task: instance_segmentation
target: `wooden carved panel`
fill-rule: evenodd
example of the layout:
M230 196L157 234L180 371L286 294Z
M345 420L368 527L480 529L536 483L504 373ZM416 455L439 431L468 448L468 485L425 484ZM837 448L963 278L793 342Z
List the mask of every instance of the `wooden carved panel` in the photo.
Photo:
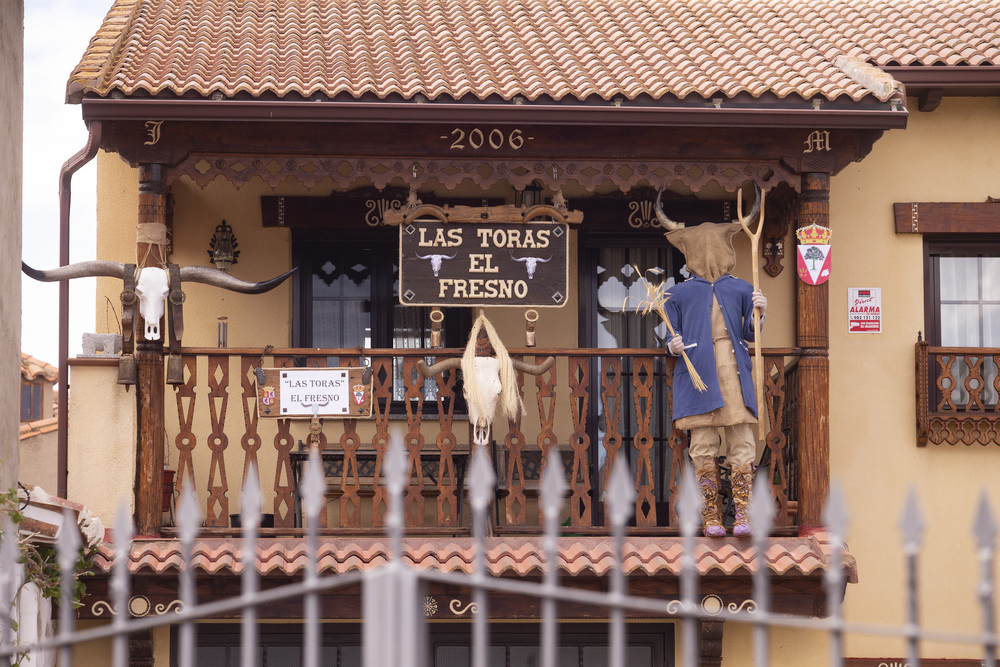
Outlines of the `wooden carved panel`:
M498 183L507 183L520 190L537 180L552 191L576 182L590 193L609 181L625 192L640 185L667 186L679 183L696 192L711 184L718 184L731 193L753 178L769 189L779 183L785 183L797 191L800 186L800 177L778 160L763 162L741 161L711 162L687 161L611 161L516 159L452 159L434 160L420 155L378 158L290 156L284 155L239 156L219 154L191 155L171 170L170 181L186 175L202 188L221 175L238 188L255 178L274 188L291 176L310 189L328 177L339 189L346 190L368 184L380 189L399 184L416 189L439 183L452 190L465 181L470 181L486 190Z
M541 460L539 480L544 480L550 453L554 450L558 453L558 443L554 428L554 422L556 402L556 389L557 381L556 366L553 366L547 373L536 376L536 394L538 410L541 424L541 429L537 439L538 446L541 451ZM544 525L544 513L541 506L539 506L539 525Z
M227 526L229 520L228 485L226 476L225 451L228 445L228 438L224 431L228 400L229 368L229 357L225 355L208 355L208 366L209 389L208 398L211 420L211 433L207 440L211 453L211 459L208 483L208 497L206 509L206 526Z
M589 357L569 357L569 366L570 407L573 425L573 433L570 440L573 453L570 482L570 517L572 526L588 526L592 525L591 510L591 488L588 457L590 438L587 432L588 401L590 396L591 386L589 374L590 361Z
M650 429L653 407L654 357L634 357L633 362L633 375L634 405L636 420L636 433L632 441L637 454L635 517L637 526L657 526L655 494L655 477L652 461L653 438Z
M453 453L457 440L453 430L453 421L456 395L455 391L458 375L456 369L437 374L435 378L437 389L436 401L439 424L439 432L436 439L440 457L438 468L438 480L437 517L439 526L458 526L458 509L456 495L458 488Z
M506 522L508 526L527 526L527 505L525 491L525 477L523 455L525 436L521 429L521 420L508 420L508 432L505 438L506 456ZM524 373L518 370L517 375L518 392L522 401L524 397ZM512 356L512 359L523 360L519 357Z
M373 381L373 418L376 424L376 431L373 437L372 444L377 456L374 474L376 482L374 490L372 513L374 526L383 526L388 516L388 489L381 479L381 473L389 443L389 414L393 398L393 379L392 358L380 357L372 359Z
M273 504L275 527L290 528L295 525L293 482L290 458L289 454L294 446L294 439L291 433L291 419L278 419L276 432L273 443L277 454L277 463L275 472L274 485L275 496ZM274 357L274 367L290 368L294 366L293 359L289 357Z
M404 403L406 410L408 428L404 443L408 452L407 485L404 506L405 526L425 526L425 510L423 494L424 479L421 455L425 439L421 432L422 413L424 400L423 388L424 378L415 365L419 359L412 357L406 357L403 362L403 377L405 393Z
M177 467L177 482L179 487L188 481L194 482L194 470L192 454L197 442L197 438L193 431L194 412L196 399L195 387L197 386L197 357L192 355L184 355L183 360L186 380L184 384L174 386L177 405L179 432L175 439L175 444L179 453Z

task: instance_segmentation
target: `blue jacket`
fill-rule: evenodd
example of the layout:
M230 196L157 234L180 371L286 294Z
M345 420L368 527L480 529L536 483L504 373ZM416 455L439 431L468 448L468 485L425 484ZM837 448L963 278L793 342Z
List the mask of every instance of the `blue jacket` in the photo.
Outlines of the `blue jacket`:
M746 341L754 341L753 320L752 285L730 275L724 275L713 284L695 275L670 289L665 309L676 333L683 337L685 345L698 344L686 351L694 367L707 387L707 391L699 392L693 386L686 364L679 360L675 367L673 389L672 416L674 420L687 416L707 413L723 406L717 373L711 331L711 311L713 290L720 305L736 358L744 404L757 417L757 409L751 362Z

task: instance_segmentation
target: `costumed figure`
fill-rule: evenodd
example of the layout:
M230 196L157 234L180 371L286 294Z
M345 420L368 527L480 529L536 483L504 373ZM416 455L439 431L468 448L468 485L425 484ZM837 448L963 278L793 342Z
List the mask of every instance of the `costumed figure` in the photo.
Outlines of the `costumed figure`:
M665 309L675 333L668 340L667 348L672 357L685 353L707 388L700 391L693 386L691 374L685 364L677 364L673 384L672 416L677 429L690 430L690 453L703 502L702 517L704 535L712 538L726 535L720 516L717 459L721 445L719 429L723 429L728 447L727 459L730 464L735 515L733 530L734 536L748 536L752 532L749 513L755 456L755 438L753 429L758 417L752 369L747 342L755 339L753 317L754 308L759 308L762 316L767 304L765 297L745 281L730 275L737 261L731 238L742 228L740 223L706 223L691 227L672 221L663 213L658 195L655 209L660 222L668 231L664 236L684 254L690 278L666 291ZM748 218L752 220L760 213L760 195Z

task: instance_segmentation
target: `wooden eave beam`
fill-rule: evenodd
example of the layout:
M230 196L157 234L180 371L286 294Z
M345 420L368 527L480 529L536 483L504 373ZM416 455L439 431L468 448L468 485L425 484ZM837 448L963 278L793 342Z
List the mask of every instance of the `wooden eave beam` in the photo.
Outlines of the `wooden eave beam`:
M85 98L82 102L84 120L141 120L258 122L453 123L476 122L506 125L527 124L688 127L744 127L852 129L905 129L908 116L906 108L892 109L889 105L861 106L850 108L720 107L601 105L483 103L335 102L248 100L132 99Z

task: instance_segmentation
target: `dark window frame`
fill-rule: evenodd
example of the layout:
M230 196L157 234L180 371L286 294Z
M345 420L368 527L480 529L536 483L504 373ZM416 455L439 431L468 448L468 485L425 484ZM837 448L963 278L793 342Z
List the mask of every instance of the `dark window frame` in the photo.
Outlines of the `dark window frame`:
M939 257L1000 257L1000 235L936 235L926 234L923 241L924 277L924 337L931 346L941 346L941 314Z

